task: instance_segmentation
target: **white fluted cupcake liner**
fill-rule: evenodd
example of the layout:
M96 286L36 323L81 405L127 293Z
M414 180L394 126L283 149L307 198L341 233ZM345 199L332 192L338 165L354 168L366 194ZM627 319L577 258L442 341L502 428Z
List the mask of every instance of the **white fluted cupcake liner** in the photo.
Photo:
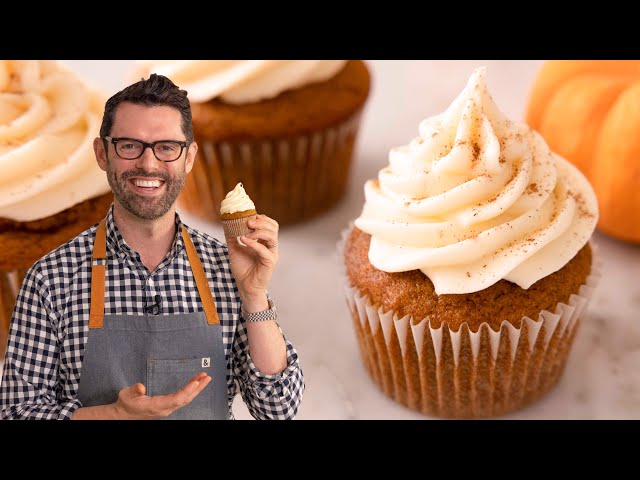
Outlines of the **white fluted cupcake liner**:
M409 315L401 317L395 312L376 307L371 299L361 294L348 280L343 259L344 244L352 224L343 233L337 245L345 294L364 363L373 379L387 395L409 407L427 414L453 418L476 418L497 416L522 407L538 399L551 389L561 377L580 318L588 303L601 276L601 263L597 258L595 245L590 244L593 252L591 272L577 293L570 296L568 303L558 303L554 311L541 311L536 319L523 316L520 328L505 320L498 331L492 330L486 321L474 333L465 322L454 332L445 322L436 329L428 318L416 319Z
M195 138L200 148L192 173L187 178L184 189L179 199L181 207L198 216L208 219L219 219L219 206L224 197L238 182L242 182L246 191L262 213L276 220L281 225L294 223L308 219L331 208L341 199L347 186L352 156L361 117L361 110L342 123L307 135L251 141L217 142L202 138Z

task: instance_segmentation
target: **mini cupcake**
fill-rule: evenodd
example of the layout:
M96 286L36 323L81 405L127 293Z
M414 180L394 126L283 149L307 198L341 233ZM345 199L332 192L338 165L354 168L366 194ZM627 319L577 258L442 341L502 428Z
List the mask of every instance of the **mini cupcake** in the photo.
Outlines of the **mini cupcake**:
M38 259L92 225L105 216L113 199L106 177L97 165L92 147L93 140L99 130L104 103L102 96L91 90L73 73L54 61L7 61L0 61L0 203L0 356L4 353L10 321L16 297L27 269Z
M494 103L485 85L485 68L474 71L465 89L444 113L420 122L419 136L405 146L390 150L389 165L365 185L365 204L361 214L346 232L340 248L345 269L346 293L364 365L382 391L406 406L433 415L454 418L492 417L523 407L545 395L560 380L581 315L598 276L589 241L598 219L597 200L589 183L575 167L549 150L541 136L524 125L507 120Z
M156 72L165 75L188 92L192 106L194 134L199 147L197 160L179 199L181 206L191 213L208 220L219 218L217 208L226 192L242 180L263 212L283 225L309 219L331 208L341 199L345 191L362 111L369 93L370 75L365 63L357 60L243 60L209 60L205 61L151 61L143 63L143 74Z
M233 190L229 192L221 203L220 210L220 216L226 238L232 238L246 235L253 230L248 227L247 222L257 217L257 214L254 203L246 193L242 183L238 183Z

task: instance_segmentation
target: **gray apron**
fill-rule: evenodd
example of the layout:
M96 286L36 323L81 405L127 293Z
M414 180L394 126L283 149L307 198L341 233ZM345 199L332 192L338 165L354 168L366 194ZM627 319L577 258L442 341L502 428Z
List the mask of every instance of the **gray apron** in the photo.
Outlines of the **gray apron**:
M200 260L186 229L182 228L182 236L204 311L187 314L154 316L104 315L104 298L106 259L106 223L103 219L96 232L92 262L91 301L89 332L82 363L78 397L83 406L93 406L113 403L117 400L119 391L136 383L143 383L149 396L172 394L187 384L191 377L202 371L210 375L213 379L192 402L169 415L166 419L229 419L227 391L227 369L220 324L214 301Z

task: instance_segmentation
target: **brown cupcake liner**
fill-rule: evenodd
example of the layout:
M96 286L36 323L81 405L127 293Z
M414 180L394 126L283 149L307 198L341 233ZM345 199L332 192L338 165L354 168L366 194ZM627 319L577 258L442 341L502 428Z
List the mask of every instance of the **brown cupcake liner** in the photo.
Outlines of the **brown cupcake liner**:
M592 244L593 257L591 273L577 293L571 295L568 304L559 302L554 312L542 310L536 320L524 316L519 328L504 320L498 332L493 331L486 322L474 333L465 322L456 332L445 323L435 329L428 318L416 319L409 315L400 318L395 311L384 311L350 284L344 268L343 251L349 228L346 228L338 245L339 257L346 297L364 365L375 383L389 396L405 406L429 415L451 418L478 418L498 416L523 407L542 397L557 384L565 367L569 352L579 324L579 318L585 309L601 276L601 263L596 259L597 248Z
M227 220L223 220L222 224L225 236L228 238L234 238L242 235L246 235L254 230L250 229L247 224L248 221L257 218L256 214L251 215L239 218Z
M294 223L311 218L331 208L342 198L347 186L352 156L362 113L361 109L341 124L306 135L251 141L227 141L217 142L195 136L199 147L197 159L179 198L180 206L191 213L207 220L220 219L219 207L224 197L238 182L242 182L246 191L262 213L274 219L281 225Z
M4 358L5 348L6 348L10 324L16 299L23 280L27 271L25 268L20 270L4 271L0 271L0 359Z

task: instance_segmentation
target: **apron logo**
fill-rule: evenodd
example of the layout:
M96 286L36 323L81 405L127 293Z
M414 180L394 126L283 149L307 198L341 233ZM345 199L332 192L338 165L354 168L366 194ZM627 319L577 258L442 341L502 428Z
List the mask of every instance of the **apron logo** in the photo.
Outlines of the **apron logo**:
M205 357L207 358L202 358L202 366L203 368L207 368L210 367L210 357Z

